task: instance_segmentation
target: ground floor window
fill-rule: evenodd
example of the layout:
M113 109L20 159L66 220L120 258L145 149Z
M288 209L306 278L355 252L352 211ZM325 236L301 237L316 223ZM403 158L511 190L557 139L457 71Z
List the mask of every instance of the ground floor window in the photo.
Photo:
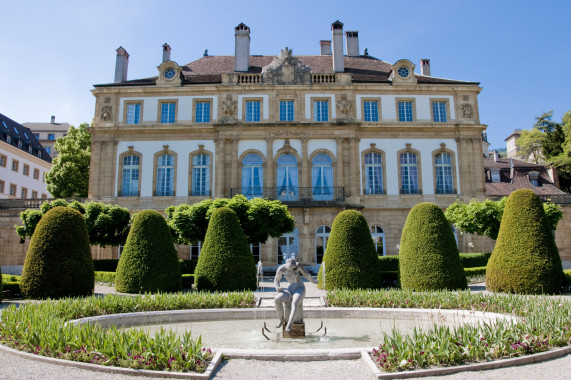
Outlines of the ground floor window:
M196 259L196 261L199 257L201 249L201 246L202 242L200 241L196 243L191 245L190 248L190 258L191 260Z
M375 225L370 228L370 230L371 234L378 257L379 256L385 256L386 254L385 241L385 235L384 231L381 226Z
M327 243L331 230L331 226L322 225L317 228L315 238L315 254L316 264L322 264L323 258L326 248Z
M278 238L277 259L278 265L283 264L287 258L299 256L299 234L297 228L291 233L285 234Z
M256 264L260 261L261 253L261 244L257 243L259 244L250 244L250 249L252 253L254 260L254 261Z

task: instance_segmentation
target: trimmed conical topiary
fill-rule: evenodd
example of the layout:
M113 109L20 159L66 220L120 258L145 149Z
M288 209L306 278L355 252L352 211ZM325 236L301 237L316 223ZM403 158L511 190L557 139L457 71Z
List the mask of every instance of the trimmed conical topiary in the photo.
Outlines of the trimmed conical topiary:
M505 206L495 247L487 265L486 276L486 286L488 290L504 292L527 294L558 293L563 280L563 274L561 260L540 199L532 190L522 189L513 192L509 197Z
M27 298L57 298L69 296L85 296L93 294L94 282L94 270L86 224L82 215L77 211L67 207L56 207L47 212L39 222L31 239L24 265L20 286L23 296Z
M155 210L145 210L136 214L117 267L115 282L116 290L120 292L132 293L166 291L176 291L182 288L180 267L172 236L164 218Z
M444 215L443 211L435 204L427 202L418 204L412 208L408 215L402 232L399 255L400 282L403 289L418 291L450 289L448 290L464 289L468 286L451 226Z
M210 218L207 231L195 271L195 285L198 290L223 291L256 290L256 266L237 216L230 208L222 207L214 211Z
M353 210L345 210L338 214L334 220L321 267L318 275L319 287L327 289L344 288L350 289L367 288L381 288L381 267L366 220L361 213ZM323 273L325 265L325 285L323 281Z
M3 293L2 277L1 266L0 267L0 302L2 301Z

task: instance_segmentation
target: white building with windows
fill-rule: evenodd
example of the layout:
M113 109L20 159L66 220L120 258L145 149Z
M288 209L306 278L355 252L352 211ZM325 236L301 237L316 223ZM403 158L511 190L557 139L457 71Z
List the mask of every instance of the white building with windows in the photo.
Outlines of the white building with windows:
M66 136L70 127L70 123L56 123L55 116L51 116L51 119L49 123L37 122L29 122L21 124L25 127L29 128L36 138L42 145L52 159L57 156L57 152L54 147L57 138Z
M332 41L320 41L321 55L296 56L287 47L278 55L250 55L250 28L242 23L235 28L235 54L230 56L204 56L183 66L170 60L170 46L163 44L162 61L153 77L127 80L129 55L123 47L117 49L115 82L95 85L96 108L92 134L92 155L89 196L93 199L116 203L134 210L148 208L162 210L173 204L191 204L209 197L229 197L236 194L282 200L296 218L296 231L252 248L253 254L261 259L265 269L275 267L289 255L297 255L303 264L317 270L321 262L334 217L343 209L352 208L361 211L369 223L377 251L381 254L397 254L402 228L410 208L421 201L435 202L444 208L457 199L468 200L485 196L482 136L485 126L480 123L478 105L479 83L438 78L431 75L429 59L420 60L420 73L411 61L404 59L389 63L359 51L358 31L346 32L346 49L343 45L343 24L338 21L331 25ZM179 247L180 258L197 257L201 246L198 242L190 247ZM460 250L466 250L467 241L459 240Z
M44 177L51 168L51 158L30 130L0 113L0 199L37 199L49 197Z

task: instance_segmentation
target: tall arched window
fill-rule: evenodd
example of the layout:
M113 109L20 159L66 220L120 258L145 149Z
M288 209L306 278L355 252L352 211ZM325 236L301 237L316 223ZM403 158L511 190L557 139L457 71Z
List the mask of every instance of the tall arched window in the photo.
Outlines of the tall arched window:
M317 228L315 238L315 252L316 264L321 264L323 260L324 255L331 230L331 226L322 225Z
M299 256L299 234L297 228L293 232L285 234L278 238L277 263L280 264L285 263L285 260L290 257Z
M401 185L401 194L419 194L418 178L417 155L414 153L408 152L400 154L400 163Z
M379 153L373 152L365 154L365 177L366 175L365 184L365 194L383 194L383 182L382 155Z
M198 154L193 156L192 161L192 190L191 194L199 196L210 195L210 187L209 189L210 181L210 156L206 154Z
M291 154L282 154L277 161L277 199L281 201L290 201L298 199L298 171L297 160L295 156Z
M385 235L384 231L381 226L375 225L371 226L370 230L371 234L378 257L379 256L385 256L386 254L385 241Z
M436 187L436 194L452 194L454 191L453 185L452 162L451 154L447 153L440 153L435 155Z
M139 194L140 158L141 157L134 155L123 156L122 165L122 173L121 192L121 196L138 196Z
M251 153L247 155L242 162L242 193L249 199L256 197L263 197L263 190L262 186L263 182L263 160L259 155Z
M157 167L156 196L174 196L174 156L167 154L158 157L157 162Z
M326 154L321 153L312 158L312 192L314 200L333 200L333 173L332 160L330 156Z

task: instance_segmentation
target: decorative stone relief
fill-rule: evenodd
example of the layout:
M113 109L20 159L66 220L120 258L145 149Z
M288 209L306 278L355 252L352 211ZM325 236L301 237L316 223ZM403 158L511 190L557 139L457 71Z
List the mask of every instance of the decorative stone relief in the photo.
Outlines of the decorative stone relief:
M461 104L462 116L464 118L470 119L474 117L473 109L472 105L468 103Z
M463 95L463 101L469 101L469 95Z
M349 117L349 113L351 109L352 105L352 102L347 99L347 95L346 94L342 94L341 96L341 100L337 101L337 108L340 114L340 116L338 116L338 119L348 119Z
M111 121L112 115L112 106L103 106L102 109L101 113L100 118L102 121Z
M238 122L235 116L236 106L237 102L233 100L232 95L228 94L225 99L222 103L222 111L223 115L221 119L221 123L226 124L232 124Z
M263 82L271 84L311 84L311 68L301 63L298 58L292 56L292 50L285 47L285 49L281 50L281 54L274 59L269 65L263 67L262 70Z

